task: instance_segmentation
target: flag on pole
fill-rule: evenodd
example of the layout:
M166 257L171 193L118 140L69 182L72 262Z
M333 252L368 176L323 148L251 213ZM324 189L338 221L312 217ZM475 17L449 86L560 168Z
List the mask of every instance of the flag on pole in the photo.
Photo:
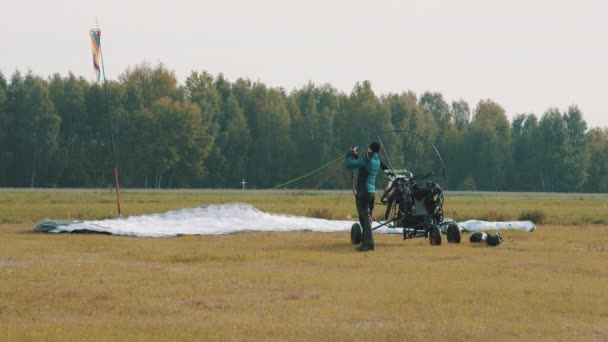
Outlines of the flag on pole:
M114 174L116 189L118 216L121 217L120 197L117 162L114 143L114 136L112 127L112 123L106 78L105 77L105 70L103 70L103 57L101 53L101 45L100 41L101 31L98 27L97 29L91 29L89 33L91 39L93 56L93 65L97 78L97 82L100 82L102 73L103 73L104 79L103 86L105 91L106 105L109 127L110 136L114 165Z
M100 57L100 43L101 29L90 29L90 36L92 45L93 59L93 63L96 76L99 83L101 76Z

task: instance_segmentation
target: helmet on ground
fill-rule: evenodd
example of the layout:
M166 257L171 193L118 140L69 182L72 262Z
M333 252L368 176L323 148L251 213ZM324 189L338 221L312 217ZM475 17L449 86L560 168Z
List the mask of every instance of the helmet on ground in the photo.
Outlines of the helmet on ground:
M486 241L489 246L495 246L499 245L502 241L503 240L502 235L500 232L493 235L492 234L488 234Z

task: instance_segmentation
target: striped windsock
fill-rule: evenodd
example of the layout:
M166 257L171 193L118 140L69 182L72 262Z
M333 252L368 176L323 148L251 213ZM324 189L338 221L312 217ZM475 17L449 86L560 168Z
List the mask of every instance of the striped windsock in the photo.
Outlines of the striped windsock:
M100 59L101 57L101 49L100 42L101 30L97 29L90 29L90 36L92 45L93 59L93 63L96 77L98 82L100 81L101 73Z

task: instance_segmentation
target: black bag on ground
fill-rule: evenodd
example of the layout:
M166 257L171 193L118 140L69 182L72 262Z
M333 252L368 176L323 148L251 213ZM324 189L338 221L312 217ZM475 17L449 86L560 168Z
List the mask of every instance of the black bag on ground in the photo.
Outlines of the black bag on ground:
M473 243L479 243L487 238L486 237L487 234L482 232L476 232L470 235L470 242Z
M481 243L482 241L486 241L487 245L490 246L495 246L499 245L502 241L503 240L502 235L501 233L491 234L480 232L476 232L470 235L470 242L473 243Z
M493 235L491 234L487 234L487 236L486 241L489 246L495 246L499 245L502 241L502 235L501 233L497 233Z

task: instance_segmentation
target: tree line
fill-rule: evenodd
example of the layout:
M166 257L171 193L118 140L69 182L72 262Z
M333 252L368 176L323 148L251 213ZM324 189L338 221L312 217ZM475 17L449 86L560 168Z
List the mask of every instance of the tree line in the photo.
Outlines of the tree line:
M141 64L128 69L115 80L107 82L108 100L112 120L108 121L104 85L69 74L66 78L56 74L46 79L30 72L24 75L17 71L8 79L0 72L0 187L107 187L113 184L113 160L110 129L113 133L121 186L141 188L237 188L244 177L252 188L269 188L305 173L343 154L347 147L383 131L398 129L418 132L434 144L444 157L447 167L444 188L455 190L578 192L608 192L608 128L588 128L578 107L574 105L563 111L552 107L540 116L534 113L519 114L509 121L503 107L491 100L482 100L472 109L465 100L447 102L440 93L426 92L419 96L412 92L377 95L368 81L357 83L349 94L337 90L329 84L319 85L311 83L290 92L247 79L227 80L225 76L193 71L181 85L174 74L162 64L155 65ZM320 187L340 188L343 174L327 179Z

